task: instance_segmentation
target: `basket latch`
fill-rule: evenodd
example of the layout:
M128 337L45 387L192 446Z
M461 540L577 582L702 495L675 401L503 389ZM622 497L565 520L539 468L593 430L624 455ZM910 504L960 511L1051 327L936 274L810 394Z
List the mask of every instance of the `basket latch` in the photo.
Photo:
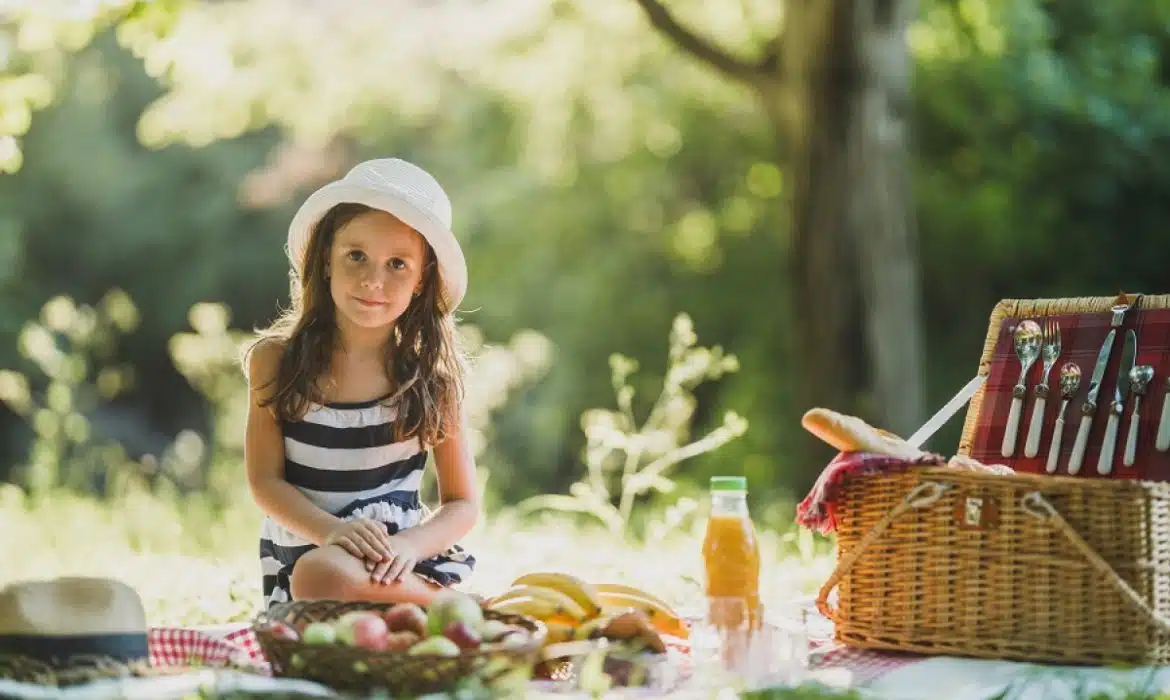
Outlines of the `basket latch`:
M954 514L959 530L990 530L996 528L999 523L999 507L996 499L984 493L976 491L971 491L958 494L955 500L955 509Z

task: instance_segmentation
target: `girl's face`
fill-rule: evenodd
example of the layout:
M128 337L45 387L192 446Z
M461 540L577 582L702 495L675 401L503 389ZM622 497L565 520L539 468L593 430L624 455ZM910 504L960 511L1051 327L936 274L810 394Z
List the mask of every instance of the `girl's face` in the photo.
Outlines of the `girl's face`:
M415 294L422 286L427 243L419 234L391 214L381 211L372 211L357 216L337 231L330 249L327 268L331 295L339 316L359 327L372 329L391 326L406 310Z

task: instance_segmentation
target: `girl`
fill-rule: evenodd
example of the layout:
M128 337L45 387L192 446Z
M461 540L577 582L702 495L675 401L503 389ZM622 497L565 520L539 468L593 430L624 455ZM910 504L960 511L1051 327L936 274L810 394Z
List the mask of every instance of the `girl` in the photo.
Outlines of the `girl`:
M441 186L426 171L396 158L359 163L345 177L311 194L294 217L288 235L292 305L249 350L245 361L250 389L245 451L248 482L254 499L265 513L259 549L266 605L293 599L331 599L428 603L439 589L465 580L476 560L455 543L472 529L479 515L479 495L461 413L462 367L455 345L453 312L465 294L467 274L464 257L451 230L451 205ZM442 502L427 519L418 494L429 451L433 455Z

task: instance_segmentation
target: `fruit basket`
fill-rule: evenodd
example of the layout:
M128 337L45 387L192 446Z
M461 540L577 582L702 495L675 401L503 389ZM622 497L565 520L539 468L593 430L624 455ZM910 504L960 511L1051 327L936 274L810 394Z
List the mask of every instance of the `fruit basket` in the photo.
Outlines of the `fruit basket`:
M849 646L910 652L1073 664L1164 664L1170 662L1170 484L1166 476L1170 456L1154 444L1170 390L1153 390L1139 408L1130 397L1121 426L1138 425L1130 459L1123 459L1127 433L1120 432L1113 453L1108 422L1121 411L1110 398L1129 365L1152 365L1162 382L1170 368L1170 296L1120 297L1002 301L993 311L978 371L987 380L971 401L957 455L950 463L847 478L838 505L838 566L820 590L817 607L834 622L836 640ZM1086 368L1082 387L1031 412L1036 395L1013 388L1019 381L1037 387L1045 370L1019 362L1012 335L1030 319L1062 328L1063 347L1053 369L1070 360ZM1025 439L1036 420L1039 450L1027 450ZM1010 467L1013 473L955 467L959 464ZM1097 394L1085 391L1099 386L1100 411L1082 408ZM1081 447L1073 438L1083 417L1087 427ZM1061 443L1057 416L1070 422ZM1083 468L1071 467L1076 451L1083 450ZM1138 338L1123 354L1121 336ZM1027 400L1026 411L1011 407L1016 399ZM1020 436L1013 453L1006 435ZM1119 338L1111 355L1111 338Z
M437 599L427 610L408 604L315 600L277 604L256 617L252 626L275 676L312 680L342 691L370 692L382 688L396 697L454 691L470 683L495 689L530 680L544 642L546 628L540 621L524 616L482 609L473 599L458 594Z

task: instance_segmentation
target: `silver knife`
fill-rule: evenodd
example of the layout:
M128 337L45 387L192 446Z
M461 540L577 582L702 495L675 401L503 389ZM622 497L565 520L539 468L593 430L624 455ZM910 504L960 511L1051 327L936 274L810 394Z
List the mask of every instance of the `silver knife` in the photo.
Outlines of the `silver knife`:
M1124 409L1124 403L1130 390L1129 373L1134 364L1136 355L1136 330L1130 329L1126 333L1122 356L1115 384L1114 397L1111 405L1106 429L1101 448L1097 469L1098 473L1104 475L1111 473L1115 454L1116 442L1120 419Z
M1091 424L1097 407L1097 397L1116 335L1116 328L1112 328L1109 332L1100 348L1096 364L1091 377L1089 390L1082 408L1082 416L1076 437L1067 472L1072 475L1078 474L1082 464Z

